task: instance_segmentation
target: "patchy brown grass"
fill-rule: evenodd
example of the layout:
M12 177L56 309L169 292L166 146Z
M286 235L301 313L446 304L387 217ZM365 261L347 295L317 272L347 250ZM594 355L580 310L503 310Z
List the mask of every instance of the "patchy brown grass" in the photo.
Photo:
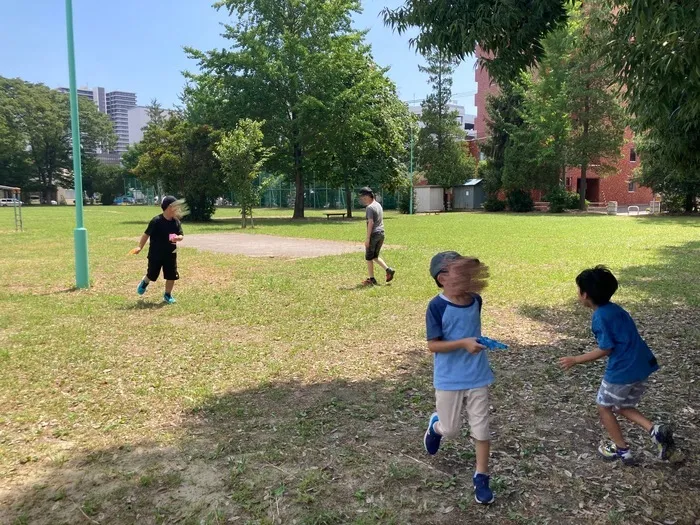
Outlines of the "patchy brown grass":
M440 245L479 255L491 266L492 282L485 294L484 333L511 344L510 351L490 354L497 380L493 388L493 484L498 500L488 509L474 504L470 483L475 456L466 430L431 459L421 449L424 426L433 408L430 359L422 341L425 303L435 291L426 273L427 262L438 241L425 236L426 221L452 221L452 232L466 218L452 217L391 218L397 241L411 249L388 252L399 268L396 284L363 291L352 286L362 275L362 262L353 255L292 262L261 260L183 250L177 306L163 308L158 304L162 283L155 284L143 301L133 295L145 261L123 255L130 245L113 237L129 235L135 225L94 227L91 258L110 262L93 268L94 286L88 291L70 291L70 249L56 256L40 249L52 236L27 237L27 251L0 255L3 284L0 301L0 523L72 524L77 523L284 523L313 524L352 523L527 524L564 523L696 523L700 516L700 461L698 457L700 335L697 290L698 260L693 226L656 225L654 244L664 238L675 246L655 249L653 260L609 246L622 284L621 295L662 365L640 407L652 417L673 422L680 450L669 463L655 460L647 436L625 426L642 464L632 469L599 461L594 452L602 436L593 402L603 364L560 372L557 357L587 350L592 344L589 313L572 304L570 279L593 241L584 241L565 255L569 273L562 273L561 251L551 253L510 235L518 217L491 224L487 237L509 239L501 247L471 237L467 246ZM620 237L648 239L650 224L620 220ZM280 228L280 232L309 228L308 237L323 235L325 223ZM524 225L553 235L549 216ZM572 229L588 219L576 217L565 224ZM330 225L334 232L357 225Z

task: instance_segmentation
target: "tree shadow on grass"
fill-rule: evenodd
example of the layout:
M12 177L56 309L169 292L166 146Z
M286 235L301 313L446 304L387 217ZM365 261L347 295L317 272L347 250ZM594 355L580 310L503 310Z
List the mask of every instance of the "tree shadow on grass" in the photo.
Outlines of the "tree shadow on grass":
M68 288L59 290L55 290L44 292L38 293L34 293L31 295L42 296L50 296L68 294L81 291L77 286L73 286Z
M474 504L471 489L474 453L465 428L460 439L446 440L436 458L424 454L421 434L434 405L430 363L422 348L407 353L386 377L354 381L334 379L313 383L285 380L215 395L173 417L178 426L161 428L174 438L126 441L107 447L94 446L67 452L66 459L42 459L40 465L17 463L14 476L0 492L0 522L49 524L96 523L290 523L309 524L434 523L445 524L480 523L511 524L525 522L605 522L612 512L620 515L620 522L638 523L637 507L619 505L635 496L649 503L649 519L690 518L700 487L696 460L676 465L659 464L645 457L643 470L624 469L594 460L593 451L599 435L589 397L574 376L558 377L537 352L502 352L492 358L498 379L492 390L492 421L494 436L492 471L498 504L487 508Z
M682 474L690 473L688 489L695 498L700 498L700 458L697 451L700 447L697 431L700 426L700 388L696 387L700 379L700 280L700 242L693 241L677 247L660 247L661 261L653 264L633 266L615 272L627 300L621 300L621 305L630 311L640 332L658 358L662 369L650 377L651 384L642 401L640 409L655 421L669 421L675 428L679 450L670 466ZM558 357L586 352L597 347L591 329L591 312L572 299L569 303L557 306L526 305L519 308L520 314L541 324L543 329L558 335L558 341L550 347L539 349L550 353L549 376L570 385L568 396L589 411L594 407L595 394L603 375L605 363L601 362L575 367L567 375L558 370L556 361ZM628 426L626 432L630 432L636 447L648 447L648 439L635 429Z
M164 308L165 306L169 306L164 301L152 302L147 301L143 300L137 300L137 302L129 303L121 307L122 310L147 310Z

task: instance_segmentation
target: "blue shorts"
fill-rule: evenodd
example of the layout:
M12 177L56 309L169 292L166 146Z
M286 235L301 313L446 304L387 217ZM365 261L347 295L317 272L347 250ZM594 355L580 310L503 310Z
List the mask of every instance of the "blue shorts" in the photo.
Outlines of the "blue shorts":
M603 380L597 395L596 400L597 404L604 407L625 408L636 408L638 405L648 385L648 381L646 380L630 384L617 384L609 383Z

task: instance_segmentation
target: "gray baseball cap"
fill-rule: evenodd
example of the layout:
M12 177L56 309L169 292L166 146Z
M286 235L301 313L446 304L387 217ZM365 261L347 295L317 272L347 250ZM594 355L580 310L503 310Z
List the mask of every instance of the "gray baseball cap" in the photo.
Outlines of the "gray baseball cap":
M436 254L431 260L430 265L430 273L433 278L436 278L439 273L451 262L461 258L462 256L458 253L454 251L447 251Z

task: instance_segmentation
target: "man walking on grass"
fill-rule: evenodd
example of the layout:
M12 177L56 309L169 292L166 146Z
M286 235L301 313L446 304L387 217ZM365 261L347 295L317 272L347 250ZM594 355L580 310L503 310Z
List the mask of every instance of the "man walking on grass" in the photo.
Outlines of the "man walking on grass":
M389 267L379 255L384 242L385 236L383 220L383 208L375 199L374 193L370 187L364 187L359 192L359 199L362 205L366 207L366 217L367 223L365 243L366 252L365 257L367 264L369 277L362 284L365 286L374 286L378 284L374 275L374 266L375 262L386 271L386 283L392 282L396 271Z

